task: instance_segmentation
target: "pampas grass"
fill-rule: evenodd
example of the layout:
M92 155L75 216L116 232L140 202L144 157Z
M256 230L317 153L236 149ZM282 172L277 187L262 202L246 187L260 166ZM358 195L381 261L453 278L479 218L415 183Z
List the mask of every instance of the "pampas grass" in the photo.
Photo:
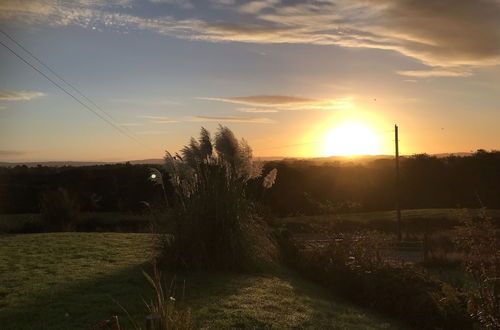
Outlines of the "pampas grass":
M256 240L261 244L263 239L268 243L271 250L273 245L255 216L253 202L246 196L246 187L249 180L261 176L262 166L253 161L252 150L245 140L238 140L230 129L220 125L218 131L213 138L207 130L202 127L199 139L191 138L190 142L181 150L181 154L166 154L165 163L175 194L175 203L173 210L174 229L172 234L175 239L163 240L160 248L165 262L174 267L213 269L231 269L248 268L255 254ZM271 186L276 176L275 170L267 180L266 189Z

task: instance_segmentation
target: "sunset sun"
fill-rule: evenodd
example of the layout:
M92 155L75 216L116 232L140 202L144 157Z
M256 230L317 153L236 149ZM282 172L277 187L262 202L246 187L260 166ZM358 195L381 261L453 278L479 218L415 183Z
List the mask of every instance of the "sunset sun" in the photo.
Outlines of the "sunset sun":
M327 132L324 141L324 150L323 152L325 156L343 156L366 155L375 155L380 154L380 143L378 135L366 125L355 122L341 124Z

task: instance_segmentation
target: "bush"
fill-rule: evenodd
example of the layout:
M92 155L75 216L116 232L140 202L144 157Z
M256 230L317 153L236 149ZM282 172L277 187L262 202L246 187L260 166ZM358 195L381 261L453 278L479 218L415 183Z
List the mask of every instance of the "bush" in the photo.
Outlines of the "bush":
M42 194L40 199L41 209L41 218L45 229L49 231L73 231L75 228L79 219L79 211L80 209L78 201L63 188L56 189L58 190L47 191Z
M468 296L468 307L473 317L486 329L500 329L500 231L492 218L487 215L486 210L483 208L479 216L475 217L465 211L461 216L462 224L457 230L456 240L457 244L465 255L464 269L469 275L473 285L473 290L469 291Z
M165 234L161 241L160 250L163 260L175 267L224 269L247 268L255 261L255 256L266 257L274 250L273 245L267 234L265 225L256 218L252 201L247 197L246 190L248 180L260 176L261 167L252 161L252 152L245 140L238 141L228 128L221 126L213 141L208 131L202 128L199 140L191 139L189 145L184 147L180 155L171 156L168 152L165 159L168 173L175 192L175 199L168 204L174 204L172 211L173 232ZM269 173L264 180L264 187L270 187L276 178L276 170ZM155 180L162 180L159 172L151 176Z
M296 247L291 239L284 237L281 241L289 264L307 276L327 287L337 294L359 305L371 308L392 317L399 319L415 328L422 329L468 329L472 328L471 322L466 313L465 300L462 295L450 286L411 266L399 266L386 260L384 253L391 243L390 237L374 232L366 232L349 235L344 235L343 240L337 239L328 247L311 251L302 251Z

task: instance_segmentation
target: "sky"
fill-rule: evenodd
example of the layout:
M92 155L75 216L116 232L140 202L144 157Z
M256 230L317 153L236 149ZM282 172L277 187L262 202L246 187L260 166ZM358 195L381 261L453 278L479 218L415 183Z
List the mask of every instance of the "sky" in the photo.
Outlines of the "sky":
M500 0L328 0L316 1L294 0L262 0L250 1L228 0L84 0L64 1L44 0L1 0L0 5L0 119L0 161L118 161L163 157L166 150L175 153L204 127L214 134L219 125L228 126L237 136L248 141L256 157L310 157L357 154L392 154L394 150L394 123L399 127L400 152L404 154L469 152L479 149L500 150ZM6 46L30 63L85 105L65 93L11 52ZM41 60L50 71L18 46L13 40Z

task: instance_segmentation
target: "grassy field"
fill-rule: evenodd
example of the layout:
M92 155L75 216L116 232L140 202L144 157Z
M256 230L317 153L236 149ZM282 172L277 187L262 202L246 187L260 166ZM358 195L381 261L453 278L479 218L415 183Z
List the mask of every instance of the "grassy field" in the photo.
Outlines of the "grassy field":
M348 222L352 223L377 224L385 228L391 227L396 229L396 216L395 211L376 211L374 212L353 213L312 216L298 216L272 219L275 226L284 225L310 228L314 230L323 229L332 225ZM116 232L149 232L148 224L151 219L150 215L114 212L83 212L80 217L79 231ZM28 213L24 214L0 214L0 233L38 232L43 231L40 222L40 215L35 213ZM458 220L460 209L415 209L415 210L402 210L402 217L405 222L412 225L418 225L427 220L436 223L452 223ZM500 219L500 210L488 210L489 215ZM473 214L480 210L468 210Z
M303 216L280 218L272 219L274 226L285 225L299 229L306 229L320 230L343 223L359 224L373 224L378 229L390 229L395 230L397 227L395 211L377 211L373 212L353 213L340 214L311 216ZM415 227L420 227L424 225L424 222L428 221L430 225L440 225L444 226L455 223L459 220L461 209L415 209L413 210L402 210L402 219L405 224ZM495 218L500 218L500 210L487 210L488 214ZM472 215L480 213L480 209L470 209L468 210Z
M124 306L136 320L142 324L145 314L142 298L147 299L152 290L140 271L151 269L148 261L152 236L145 234L95 233L50 233L40 234L5 235L0 237L0 329L84 329L94 323L113 315L118 315L122 324L129 325L126 316L115 301ZM200 327L221 328L294 328L375 329L402 329L400 325L369 313L325 294L322 289L285 269L279 268L264 274L195 273L177 275L178 282L186 280L186 296L179 304L192 310L192 317ZM166 280L171 279L174 274L163 274Z
M79 231L117 232L149 232L148 224L151 220L150 215L145 215L128 213L112 212L82 212L80 216L78 227ZM41 223L40 214L34 213L27 213L23 214L0 214L0 233L41 232L43 228Z

